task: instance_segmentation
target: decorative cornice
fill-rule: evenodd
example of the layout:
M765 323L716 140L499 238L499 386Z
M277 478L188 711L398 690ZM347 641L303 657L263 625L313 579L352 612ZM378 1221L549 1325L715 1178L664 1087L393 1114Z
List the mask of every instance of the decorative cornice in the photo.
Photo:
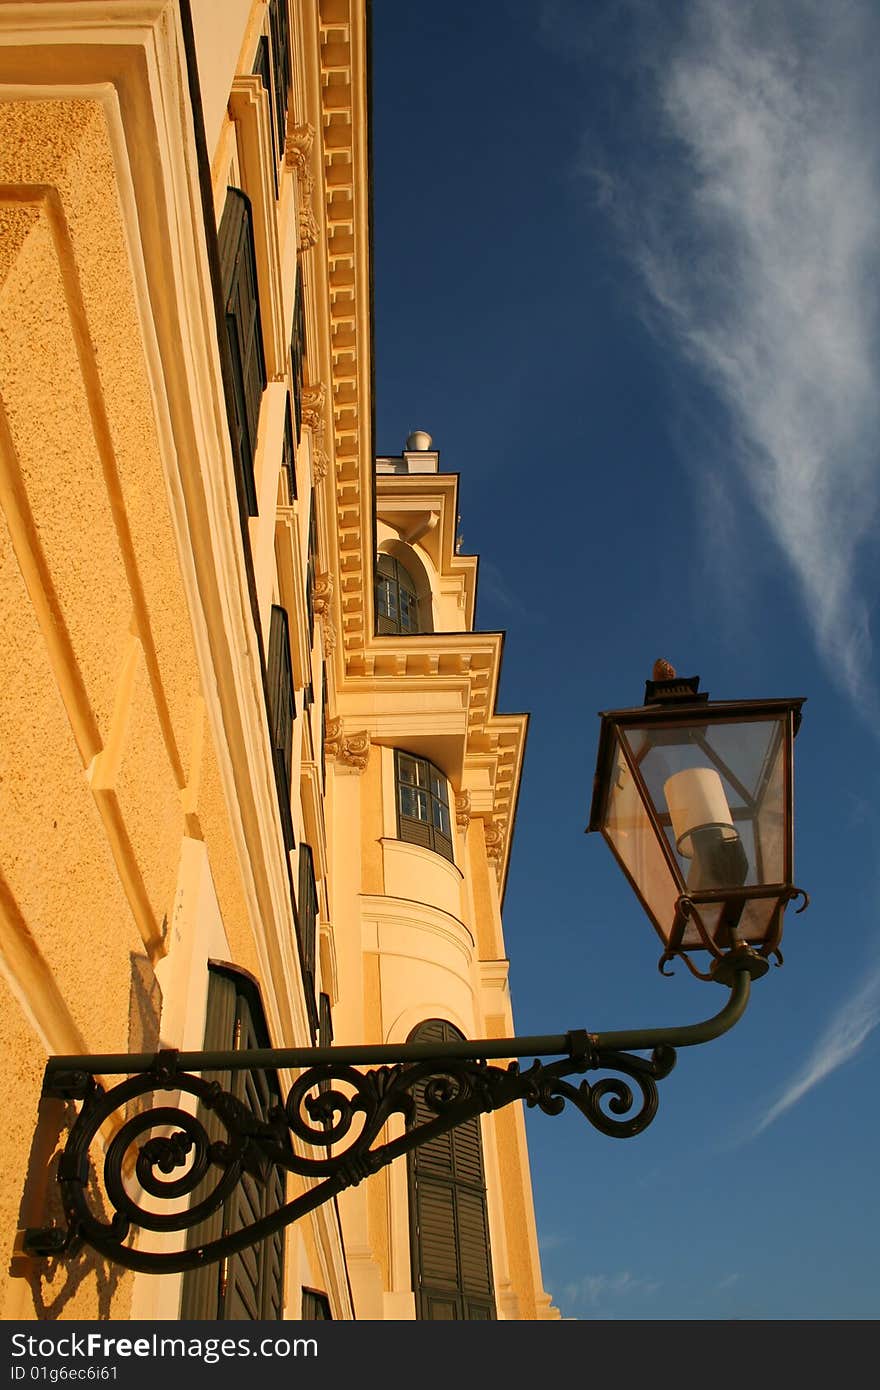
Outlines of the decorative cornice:
M367 768L371 744L370 735L364 730L348 735L344 734L342 718L338 717L328 721L324 743L325 755L330 758L361 773Z
M471 817L471 796L470 791L467 790L455 796L455 802L456 822L459 827L466 829L469 824Z

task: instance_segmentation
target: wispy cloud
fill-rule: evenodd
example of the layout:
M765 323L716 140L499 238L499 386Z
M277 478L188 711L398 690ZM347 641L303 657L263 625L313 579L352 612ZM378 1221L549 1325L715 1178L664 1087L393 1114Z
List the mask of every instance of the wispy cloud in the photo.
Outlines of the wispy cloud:
M825 1032L817 1041L803 1068L796 1074L752 1130L751 1137L755 1137L765 1130L825 1078L856 1055L880 1022L880 962L876 962L855 994L839 1007Z
M539 1236L539 1247L542 1255L545 1255L571 1243L573 1236L559 1233L550 1233L552 1234Z
M568 1285L564 1291L564 1297L569 1304L594 1309L607 1303L622 1299L649 1298L662 1287L659 1281L634 1277L629 1271L613 1274L588 1275Z
M693 1L677 12L614 1L610 15L627 14L624 48L642 80L631 84L648 102L608 150L588 142L583 168L648 292L647 313L654 327L697 366L727 408L738 470L796 576L818 649L838 682L865 713L878 707L871 672L870 616L874 596L863 577L880 518L878 286L880 282L880 174L876 61L880 45L880 11L868 0Z
M481 556L479 572L479 592L489 597L496 605L509 614L530 621L536 620L538 615L531 610L511 585L500 569L491 561Z

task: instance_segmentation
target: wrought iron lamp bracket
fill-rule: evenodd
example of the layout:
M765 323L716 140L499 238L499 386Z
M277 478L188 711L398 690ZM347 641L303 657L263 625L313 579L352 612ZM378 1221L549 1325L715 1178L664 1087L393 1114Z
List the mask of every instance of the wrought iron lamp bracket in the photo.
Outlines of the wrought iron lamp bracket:
M203 1267L267 1238L406 1153L478 1115L519 1101L554 1116L571 1104L599 1131L617 1139L637 1136L651 1123L658 1109L657 1083L673 1070L677 1047L701 1043L724 1033L739 1020L748 1002L751 974L745 955L729 973L730 997L720 1013L702 1023L681 1028L598 1034L575 1030L563 1035L370 1048L272 1049L238 1052L53 1058L47 1066L43 1097L80 1103L59 1162L58 1176L67 1224L26 1231L25 1250L35 1256L73 1255L84 1242L114 1263L153 1274ZM203 1223L218 1212L245 1175L264 1183L274 1169L293 1174L298 1195L241 1230L212 1239ZM302 1068L284 1102L261 1120L231 1092L196 1072ZM183 1234L183 1250L146 1250L127 1240L141 1231L155 1232L163 1246L174 1233ZM98 1181L90 1153L100 1135L104 1146L102 1181ZM97 1078L116 1073L128 1078L106 1090ZM594 1071L615 1073L594 1081L569 1079ZM113 1210L109 1221L96 1213L105 1203ZM400 1119L383 1140L384 1127L395 1116ZM210 1137L222 1127L225 1139ZM518 1058L535 1058L523 1068Z

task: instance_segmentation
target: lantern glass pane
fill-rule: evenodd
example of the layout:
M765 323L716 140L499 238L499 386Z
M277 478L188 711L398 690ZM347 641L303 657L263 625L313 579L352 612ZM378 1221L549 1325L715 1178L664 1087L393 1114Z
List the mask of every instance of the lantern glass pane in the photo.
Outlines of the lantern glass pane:
M627 764L619 744L616 740L611 765L611 777L603 828L615 852L628 873L662 935L667 939L675 916L675 904L680 892L642 800L637 782Z
M786 872L785 754L787 722L785 716L750 720L702 721L689 724L649 725L625 729L623 735L644 783L658 821L675 856L688 894L783 883Z

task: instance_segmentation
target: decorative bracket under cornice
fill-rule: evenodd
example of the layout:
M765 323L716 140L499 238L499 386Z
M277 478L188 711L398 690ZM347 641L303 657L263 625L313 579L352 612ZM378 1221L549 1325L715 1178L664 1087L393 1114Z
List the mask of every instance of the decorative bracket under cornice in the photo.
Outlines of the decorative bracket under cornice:
M344 733L342 717L338 717L328 720L324 741L325 755L341 764L361 773L365 771L369 760L371 741L369 734L365 729L349 735Z
M315 131L312 125L308 122L290 129L285 144L285 166L296 173L298 188L299 251L303 252L316 244L320 236L320 227L312 205L315 181L311 169L311 160Z

